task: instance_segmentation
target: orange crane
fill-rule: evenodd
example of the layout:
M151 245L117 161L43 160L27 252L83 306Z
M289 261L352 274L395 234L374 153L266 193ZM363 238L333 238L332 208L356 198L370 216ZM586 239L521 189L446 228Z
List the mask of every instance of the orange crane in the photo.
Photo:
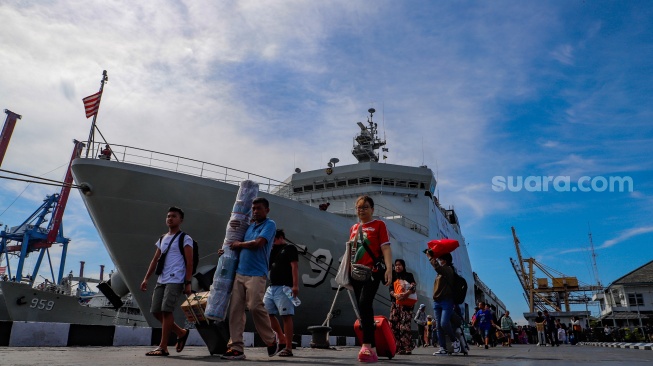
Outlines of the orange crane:
M550 310L558 312L562 311L562 303L564 305L566 313L570 311L570 304L586 304L592 299L585 293L600 290L600 286L597 286L580 283L576 277L571 277L544 265L538 262L533 258L522 258L520 243L514 227L511 228L518 259L510 258L511 263L520 282L524 290L524 295L529 306L531 314L537 310ZM536 278L535 271L535 267L543 273L545 277Z

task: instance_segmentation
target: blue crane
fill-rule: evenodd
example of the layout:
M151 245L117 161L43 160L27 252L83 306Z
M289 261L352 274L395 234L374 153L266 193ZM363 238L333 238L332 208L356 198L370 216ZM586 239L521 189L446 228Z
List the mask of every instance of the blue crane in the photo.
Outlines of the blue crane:
M46 196L41 206L20 225L12 228L5 227L5 230L0 231L0 263L3 256L5 257L8 276L12 278L9 254L17 255L19 259L14 281L21 282L25 259L33 252L38 252L38 258L34 266L33 272L29 280L30 285L33 285L44 257L47 256L53 281L61 285L65 264L68 244L70 240L63 235L62 219L73 181L71 169L72 161L80 156L82 150L85 145L81 142L74 140L75 146L66 174L62 188L60 193ZM53 244L63 244L58 276L56 280L49 251ZM52 212L52 217L49 221L47 216Z

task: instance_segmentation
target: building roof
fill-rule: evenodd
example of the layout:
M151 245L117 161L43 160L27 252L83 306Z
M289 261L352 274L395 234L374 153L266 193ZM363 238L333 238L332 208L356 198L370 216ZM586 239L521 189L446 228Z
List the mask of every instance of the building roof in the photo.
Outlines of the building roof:
M639 314L635 312L614 312L614 316L612 313L608 313L600 316L600 320L610 319L621 320L625 320L644 319L648 319L649 317L648 315L641 313Z
M618 279L613 282L612 285L623 285L648 284L653 284L653 260L652 260Z

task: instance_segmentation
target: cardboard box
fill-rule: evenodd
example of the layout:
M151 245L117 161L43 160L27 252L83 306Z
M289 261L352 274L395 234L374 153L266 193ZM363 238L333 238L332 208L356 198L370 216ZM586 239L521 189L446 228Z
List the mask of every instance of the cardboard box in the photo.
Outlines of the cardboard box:
M194 323L200 321L206 321L207 319L204 314L204 311L206 308L209 291L195 294L191 294L189 298L182 303L181 307L184 314L189 322ZM188 299L190 300L190 304L188 300Z

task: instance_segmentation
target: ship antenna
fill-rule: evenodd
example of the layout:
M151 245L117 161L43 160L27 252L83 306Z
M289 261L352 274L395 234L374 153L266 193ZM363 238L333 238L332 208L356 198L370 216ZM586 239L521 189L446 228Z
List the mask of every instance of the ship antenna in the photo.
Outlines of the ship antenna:
M383 140L385 142L387 141L386 136L385 120L384 107L384 102L382 102L382 122L384 135ZM384 154L390 151L389 150L389 149L385 147L383 147L382 150L384 163L386 163L387 155Z
M421 166L422 164L422 166L426 165L424 163L425 158L424 145L424 138L422 135L422 141L421 139L422 145L422 153L423 157Z
M588 234L590 246L592 262L594 275L598 288L602 288L601 282L599 276L598 268L596 260L596 254L594 248L592 237L591 228L589 222L588 223L588 228L589 232Z
M385 123L384 106L384 102L382 102L382 120L384 136L384 141L386 141L386 132Z

